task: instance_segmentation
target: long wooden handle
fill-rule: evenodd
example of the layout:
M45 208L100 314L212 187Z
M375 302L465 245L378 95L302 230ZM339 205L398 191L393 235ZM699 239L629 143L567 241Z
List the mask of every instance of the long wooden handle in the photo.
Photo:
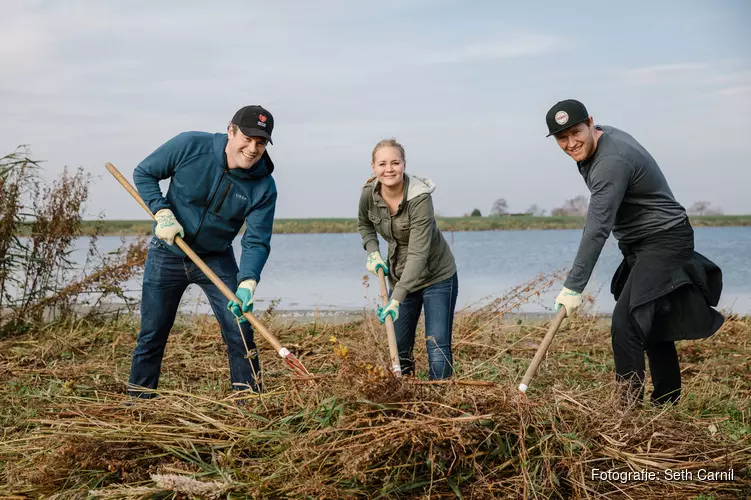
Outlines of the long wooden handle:
M554 318L547 333L544 338L526 372L519 386L519 390L523 393L527 390L528 386L543 358L564 318L567 316L565 306L561 305L560 309Z
M391 368L393 373L397 378L402 376L398 350L395 335L393 320L391 315L387 315L385 322L392 367ZM380 294L383 307L386 307L389 301L385 276L382 268L378 268L378 274L380 286Z
M241 302L236 296L190 247L185 242L179 235L175 237L175 243L206 275L210 280L222 293L229 300L240 303ZM287 349L283 347L277 338L267 330L265 326L250 312L244 312L243 315L251 324L274 348L281 357L286 357ZM105 167L143 208L154 219L154 215L145 203L137 191L123 175L111 163L107 162Z

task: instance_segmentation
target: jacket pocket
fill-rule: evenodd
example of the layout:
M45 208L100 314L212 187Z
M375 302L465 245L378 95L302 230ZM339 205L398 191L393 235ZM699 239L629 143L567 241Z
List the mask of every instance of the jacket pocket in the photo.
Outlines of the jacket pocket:
M379 213L374 213L373 211L369 210L368 211L368 217L370 221L376 225L380 224L382 219Z
M227 185L220 195L219 200L214 211L216 213L220 213L221 208L225 201L231 189L231 184L227 184Z

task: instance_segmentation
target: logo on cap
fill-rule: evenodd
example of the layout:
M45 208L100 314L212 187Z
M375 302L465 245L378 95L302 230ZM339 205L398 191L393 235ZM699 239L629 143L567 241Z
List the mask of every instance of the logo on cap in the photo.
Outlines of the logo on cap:
M265 115L261 114L260 113L258 117L260 121L265 123L267 119L267 117Z
M555 115L554 119L559 125L563 125L564 124L569 120L569 116L567 112L563 111L558 111Z

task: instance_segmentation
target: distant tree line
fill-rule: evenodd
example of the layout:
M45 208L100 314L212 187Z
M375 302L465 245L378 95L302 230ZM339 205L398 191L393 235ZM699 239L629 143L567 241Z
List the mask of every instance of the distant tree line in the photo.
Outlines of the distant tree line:
M587 212L589 199L583 195L578 195L576 197L566 200L562 207L555 208L551 211L551 215L556 216L585 216Z
M587 196L583 195L578 195L576 197L566 200L562 206L554 208L550 211L550 216L586 216L588 207L589 200ZM526 211L514 213L510 211L509 206L505 198L499 198L494 201L489 212L489 216L494 217L500 216L523 215L537 216L539 217L547 215L547 211L541 208L536 204L532 204ZM687 210L689 215L723 215L723 211L721 207L712 205L709 201L697 201L690 206ZM482 217L481 209L475 208L470 212L463 216Z
M697 201L688 208L687 211L689 215L723 215L723 211L721 207L713 207L710 202L706 201Z

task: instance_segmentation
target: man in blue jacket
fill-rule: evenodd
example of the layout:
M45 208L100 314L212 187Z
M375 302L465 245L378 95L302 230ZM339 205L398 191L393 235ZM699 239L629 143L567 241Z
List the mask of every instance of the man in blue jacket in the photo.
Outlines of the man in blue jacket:
M261 390L260 367L251 327L241 314L252 310L256 286L269 255L277 192L272 175L274 165L266 149L274 126L273 116L261 106L245 106L237 112L228 126L228 133L184 132L169 140L140 163L135 170L134 179L138 192L155 215L155 236L150 243L144 274L141 307L141 328L132 357L129 385L131 396L147 398L153 395L141 389L157 389L162 360L169 332L173 325L182 295L190 283L198 284L207 296L227 347L233 389ZM234 289L241 303L227 302L223 295L174 243L176 235L181 236L229 288ZM242 254L238 268L231 244L244 224L246 228L241 240ZM159 180L170 179L166 197L161 192Z

